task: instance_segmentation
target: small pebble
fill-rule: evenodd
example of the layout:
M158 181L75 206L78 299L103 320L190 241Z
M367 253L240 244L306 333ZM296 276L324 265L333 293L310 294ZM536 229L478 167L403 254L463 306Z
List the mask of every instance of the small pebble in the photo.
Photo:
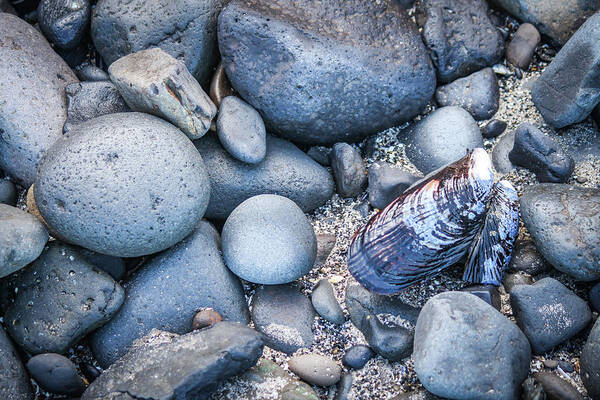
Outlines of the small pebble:
M376 355L370 347L365 345L360 344L350 347L345 353L342 359L342 364L348 368L356 369L360 369L364 367L369 360L373 358Z
M562 360L559 361L559 366L561 369L563 371L567 373L571 373L575 372L575 369L572 363Z
M583 396L569 383L566 380L562 379L553 373L545 371L541 371L534 374L533 378L541 384L546 394L546 400L583 400Z
M343 311L335 296L333 287L327 279L320 280L313 290L311 296L313 306L320 316L330 322L339 325L344 323L345 319Z
M85 390L85 386L74 364L67 358L59 354L53 353L46 353L36 355L27 362L27 368L35 381L46 391L56 394L75 396L80 395Z
M309 383L324 387L333 385L340 380L342 371L338 364L330 358L312 353L309 354L292 357L288 362L289 369L302 379Z
M223 318L218 312L214 310L209 308L196 313L193 319L192 325L192 329L195 330L202 329L213 325L218 322L222 322Z
M420 178L384 162L375 162L370 167L368 171L368 187L369 201L374 208L383 209Z
M481 129L482 135L485 138L494 138L500 136L505 130L508 124L504 121L496 119L494 119L489 122Z
M536 47L540 41L541 37L537 29L532 25L528 23L525 23L520 25L513 38L506 48L506 57L507 61L519 68L526 70L528 69L534 52Z
M469 293L474 295L478 297L498 310L501 308L501 303L500 294L497 287L492 285L474 285L463 288L461 291Z
M547 264L538 251L532 240L518 240L515 244L513 252L509 266L509 270L526 273L530 275L536 275L550 270L551 266Z
M37 10L39 26L45 36L59 48L64 49L73 49L81 42L87 30L90 17L90 0L42 0L39 5Z
M550 359L551 360L544 360L544 366L547 368L551 369L555 369L558 367L559 363L558 361Z
M93 365L86 362L85 362L80 365L81 369L87 380L90 384L92 382L101 375L101 371L96 367Z
M376 315L372 314L367 314L361 330L366 340L372 349L378 354L391 361L399 361L409 356L412 352L413 346L414 333L408 329L402 326L388 326L382 323Z
M324 166L330 166L330 158L331 148L326 147L322 146L311 146L307 152L307 155L320 164Z
M334 146L330 156L333 173L336 184L338 194L343 197L354 197L361 193L367 182L367 173L360 153L353 147L346 143L337 143Z
M79 79L83 81L109 81L110 79L109 75L104 71L96 66L88 64L85 65L77 69L76 68L76 73Z

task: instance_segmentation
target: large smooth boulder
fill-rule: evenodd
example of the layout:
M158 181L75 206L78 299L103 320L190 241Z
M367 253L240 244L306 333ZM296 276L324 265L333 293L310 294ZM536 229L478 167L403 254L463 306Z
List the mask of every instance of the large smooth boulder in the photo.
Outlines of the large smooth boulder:
M118 113L104 115L81 123L64 135L47 153L41 163L34 187L35 202L42 216L51 228L67 241L100 253L123 257L133 257L154 253L169 247L178 242L190 233L203 215L208 204L210 185L202 158L188 138L174 126L154 116L140 113Z
M70 83L79 81L68 66L52 49L41 33L28 23L13 15L0 12L0 80L0 168L13 177L24 187L29 187L34 181L37 166L41 157L61 135L67 115L65 88Z
M269 130L293 141L311 144L327 144L356 141L386 128L397 125L413 117L428 103L435 89L435 78L433 68L417 30L404 9L394 0L371 1L353 0L306 1L282 0L235 0L224 7L219 17L218 36L223 65L232 85L241 96L261 113Z

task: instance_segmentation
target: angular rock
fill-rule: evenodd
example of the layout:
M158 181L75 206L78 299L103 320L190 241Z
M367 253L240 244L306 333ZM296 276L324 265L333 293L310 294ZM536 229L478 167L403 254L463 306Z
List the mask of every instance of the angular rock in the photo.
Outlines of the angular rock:
M425 175L459 159L465 156L468 149L483 147L483 141L479 127L471 115L463 109L455 106L441 107L425 118L399 134L400 140L406 143L406 154L413 164Z
M540 371L532 375L534 379L541 384L548 400L584 400L583 396L570 384L565 380L552 373L544 371Z
M538 252L532 240L517 240L515 244L509 265L509 269L513 271L521 271L531 275L536 275L548 271L550 267Z
M2 399L19 400L29 400L33 399L33 394L30 385L28 376L17 351L2 327L0 327L0 395Z
M435 94L437 102L441 106L455 106L463 108L471 114L475 120L485 120L490 118L498 111L499 105L499 88L496 76L491 68L485 68L481 70L463 78L460 78L448 84L438 87Z
M235 0L224 7L219 17L219 44L224 68L235 90L263 116L267 129L295 142L310 144L327 144L356 141L412 118L427 104L435 89L434 71L417 30L404 9L393 0L375 2L355 0L336 0L324 2L283 0L276 3L268 0Z
M565 183L574 170L574 162L570 155L560 148L559 145L533 125L528 123L524 123L519 126L515 132L515 138L513 148L509 153L509 159L512 164L529 169L536 174L537 179L541 182Z
M371 348L365 345L360 344L350 347L345 353L342 359L342 364L348 368L359 369L365 366L367 362L375 356L375 354Z
M51 393L72 396L78 396L82 394L86 387L82 379L78 374L76 366L67 357L54 353L45 353L36 355L27 362L27 367L33 379L45 390Z
M212 119L216 116L217 109L208 96L187 69L184 62L176 59L159 48L152 48L127 55L112 63L108 71L111 79L127 103L133 110L156 115L169 121L179 128L192 140L203 136L210 127Z
M14 184L10 181L6 179L0 179L0 204L4 204L12 206L15 206L18 198L17 190Z
M587 281L592 281L600 278L600 190L591 188L585 188L559 184L540 184L524 188L520 200L521 217L532 237L537 249L543 257L547 261L555 268L569 275L578 280Z
M423 28L423 36L437 71L438 80L445 83L470 74L483 68L497 63L503 58L504 48L504 42L501 34L488 17L488 6L484 0L426 0L419 3L417 9L417 21Z
M35 182L34 193L37 206L45 221L62 237L70 242L100 253L124 257L132 257L151 254L172 246L190 233L205 212L209 199L210 183L201 157L187 137L175 127L157 117L140 113L119 113L104 115L82 123L61 138L44 157Z
M220 141L224 148L235 158L243 162L251 164L256 164L263 160L266 154L266 132L264 123L261 116L254 108L235 96L228 96L222 100L217 121L217 133Z
M374 208L383 209L420 178L398 168L393 167L391 164L383 162L375 162L369 167L368 174L368 186L369 202Z
M583 383L591 398L595 398L600 397L600 320L597 320L593 327L583 348L580 360L580 373Z
M241 373L255 365L263 351L263 339L259 333L245 326L230 322L221 322L208 329L196 331L180 336L154 330L138 341L130 351L118 360L90 385L83 395L82 400L101 400L168 399L207 399L216 388L219 382L231 376Z
M360 154L355 148L346 143L336 143L333 148L330 154L331 165L336 184L338 194L343 197L352 197L356 196L362 192L363 188L367 183L367 172Z
M512 150L514 146L515 136L515 131L511 131L501 136L499 140L495 145L492 152L492 160L495 170L501 174L505 174L510 172L516 169L516 168L512 163L509 158L509 154Z
M183 60L191 74L202 84L207 84L218 61L216 24L218 15L225 1L221 0L188 0L172 2L137 0L126 2L119 0L100 0L92 12L91 35L97 50L108 65L122 57L141 50L158 47L177 59Z
M331 198L333 191L333 180L331 174L290 142L267 135L267 151L264 160L256 165L249 165L233 158L223 148L215 137L211 135L207 135L194 142L204 161L210 178L211 190L209 205L206 214L207 218L225 219L237 206L250 197L262 194L277 194L293 200L304 212L308 212L322 205Z
M89 0L42 0L37 8L38 20L40 28L46 37L59 48L66 49L71 49L77 46L81 41L88 27L90 16L90 4Z
M520 285L513 288L510 297L511 304L516 321L519 326L528 338L533 351L538 355L550 350L555 346L571 338L587 326L591 319L591 312L586 302L577 296L554 278L544 278L532 285Z
M199 309L210 307L220 313L224 319L247 324L249 320L249 314L241 283L225 266L220 253L220 240L217 232L211 224L201 220L192 234L168 250L156 256L126 281L126 297L122 307L110 322L94 333L90 339L92 349L100 365L106 367L125 354L135 340L145 335L154 328L180 333L188 332L193 317Z
M506 60L512 64L524 70L528 69L536 47L541 39L540 33L538 31L534 26L528 23L525 23L520 25L511 41L506 48Z
M6 311L4 317L8 332L19 346L32 354L47 353L64 353L87 334L110 320L122 304L125 295L122 287L108 275L83 259L73 247L55 241L50 243L39 258L28 267L12 275L2 282L2 306Z
M600 13L596 13L587 20L564 46L536 81L532 90L532 96L534 103L546 122L556 128L561 128L571 124L583 121L600 101L600 76L597 71L600 67L600 43L598 39L600 35ZM597 4L597 0L592 1Z
M289 370L294 373L308 383L324 387L333 385L338 382L341 377L341 369L337 363L331 359L327 357L313 353L292 357L288 362Z
M316 312L324 319L332 323L340 325L344 323L345 319L343 311L335 296L333 287L327 279L322 279L314 288L311 294L311 298L312 304Z
M313 342L312 326L315 316L315 312L309 299L301 293L296 285L290 284L286 285L262 286L257 289L253 297L251 307L252 319L256 328L265 335L265 343L270 348L290 354L303 347L310 347Z
M434 297L425 304L417 322L413 356L417 375L427 390L441 397L447 398L514 399L518 398L521 384L528 374L531 355L530 347L526 337L510 320L482 300L466 293L456 292L445 292Z
M0 168L24 187L28 187L33 183L40 158L62 134L62 130L67 114L64 90L69 83L77 82L77 78L68 66L52 49L40 32L23 20L10 14L2 13L0 17L0 37L4 39L0 44Z
M494 119L489 122L481 129L482 135L485 138L494 138L500 136L505 130L507 126L507 122L500 120Z

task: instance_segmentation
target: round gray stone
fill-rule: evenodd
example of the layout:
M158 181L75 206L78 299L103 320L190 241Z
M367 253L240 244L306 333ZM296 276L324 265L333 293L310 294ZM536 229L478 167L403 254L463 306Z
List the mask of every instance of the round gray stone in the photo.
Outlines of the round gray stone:
M84 122L71 130L48 151L41 164L34 188L36 204L45 221L62 237L70 242L100 253L124 257L133 257L154 253L169 247L178 242L191 232L206 210L210 192L210 183L201 157L187 137L172 125L154 116L138 113L118 113L101 116Z
M78 396L82 394L86 387L83 381L79 375L76 367L71 360L62 355L54 353L46 353L33 356L27 363L27 368L31 374L33 379L45 390L55 394Z
M334 361L327 357L313 353L292 357L288 362L289 370L294 373L308 383L320 386L330 386L338 382L341 377L341 367Z

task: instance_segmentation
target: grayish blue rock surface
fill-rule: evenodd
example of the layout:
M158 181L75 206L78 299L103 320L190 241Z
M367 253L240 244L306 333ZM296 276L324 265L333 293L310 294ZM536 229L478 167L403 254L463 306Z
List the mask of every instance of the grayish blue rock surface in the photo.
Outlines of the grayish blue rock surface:
M17 351L2 327L0 327L0 394L1 398L15 400L31 400L33 396L28 376Z
M64 49L71 49L77 46L81 41L87 30L90 16L90 0L42 0L37 8L39 27L48 39L58 47Z
M582 351L580 360L581 376L585 387L592 398L600 397L600 320L597 320L589 335L586 343Z

